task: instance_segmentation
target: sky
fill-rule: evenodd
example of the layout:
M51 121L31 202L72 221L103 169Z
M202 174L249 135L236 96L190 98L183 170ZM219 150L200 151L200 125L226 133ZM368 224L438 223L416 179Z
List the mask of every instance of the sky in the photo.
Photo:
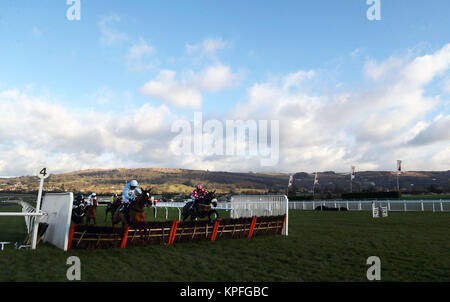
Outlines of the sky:
M136 168L158 167L165 168L206 169L218 171L298 172L330 171L349 172L352 165L358 170L395 170L397 159L403 160L403 170L450 170L450 34L449 1L379 0L381 20L368 20L368 11L375 5L365 0L331 1L260 1L157 1L79 0L79 20L69 20L77 1L55 0L1 0L0 8L0 176L34 175L43 165L55 173L85 169ZM203 146L220 135L221 139L218 150L226 148L233 138L225 132L226 122L238 120L255 122L258 135L267 134L269 151L274 160L267 164L259 135L256 150L251 149L250 129L244 135L245 141L237 142L235 152L197 152L193 143L201 136ZM202 126L214 124L223 128L218 132L195 133L195 113L202 113ZM192 126L190 131L174 131L181 120ZM179 145L190 140L192 148L180 151ZM264 132L264 120L270 130Z

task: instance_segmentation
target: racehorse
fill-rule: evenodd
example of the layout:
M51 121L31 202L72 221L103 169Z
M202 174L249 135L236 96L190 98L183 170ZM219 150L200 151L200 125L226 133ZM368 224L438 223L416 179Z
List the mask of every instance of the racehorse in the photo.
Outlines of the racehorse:
M95 226L96 224L96 217L98 202L96 198L94 199L93 200L93 205L88 207L86 210L86 223L88 225L92 219L94 223Z
M72 221L76 224L81 224L85 215L85 207L84 203L80 203L78 206L74 206L72 212Z
M116 209L112 218L112 224L113 226L121 222L123 226L128 225L138 225L146 222L146 215L144 207L152 204L151 195L151 190L145 190L141 188L142 194L140 194L130 203L128 215L129 219L126 218L122 212L120 212L120 206Z
M212 209L212 204L215 208L217 205L217 201L214 197L215 195L215 191L210 192L199 198L197 208L197 214L191 206L193 203L193 201L188 202L183 208L182 217L184 222L190 215L192 221L197 218L203 218L207 216L210 224L211 222L211 216L214 212L216 215L216 220L219 216L218 212L214 209Z

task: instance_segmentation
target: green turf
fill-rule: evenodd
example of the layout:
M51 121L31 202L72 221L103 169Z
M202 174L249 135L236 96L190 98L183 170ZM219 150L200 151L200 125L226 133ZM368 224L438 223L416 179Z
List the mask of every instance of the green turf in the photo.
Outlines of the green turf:
M381 281L450 281L450 213L390 212L387 218L373 219L370 212L333 212L291 211L289 221L289 236L262 237L250 239L226 240L215 242L186 243L169 246L155 246L93 251L74 250L66 253L47 244L40 244L37 251L17 251L9 247L0 253L0 281L66 281L67 257L74 255L80 257L82 266L81 281L367 281L366 274L368 267L365 260L370 256L378 256L381 260ZM24 218L0 218L0 241L19 241L25 237ZM99 223L104 224L104 208L99 208ZM19 207L9 207L0 209L0 211L18 211ZM169 219L177 218L177 211L171 210ZM165 219L164 211L160 211L159 219Z

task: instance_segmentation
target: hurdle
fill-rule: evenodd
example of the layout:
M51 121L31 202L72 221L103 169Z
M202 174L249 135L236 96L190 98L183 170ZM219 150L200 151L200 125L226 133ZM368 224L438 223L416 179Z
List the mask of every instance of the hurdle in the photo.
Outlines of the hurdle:
M123 248L156 245L164 245L169 246L175 244L204 241L215 242L220 240L237 239L245 238L250 239L256 237L282 235L286 220L286 215L281 215L277 216L270 216L220 219L211 224L206 220L181 222L177 220L169 221L159 221L147 222L134 226L130 226L125 230L117 226L72 225L70 234L69 245L69 250L84 249L90 250L95 249Z
M388 217L388 207L383 207L380 205L377 207L375 206L375 202L372 202L372 216L373 218Z

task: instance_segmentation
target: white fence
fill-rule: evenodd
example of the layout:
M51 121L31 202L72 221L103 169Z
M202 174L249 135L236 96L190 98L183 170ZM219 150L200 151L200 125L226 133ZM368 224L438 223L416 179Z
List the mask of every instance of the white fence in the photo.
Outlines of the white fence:
M3 200L0 202L16 204L22 206L22 212L0 212L0 217L13 217L17 216L21 217L25 217L25 223L29 234L35 227L37 232L37 223L36 219L40 219L40 222L48 223L48 227L42 239L44 242L48 242L65 251L66 251L71 220L71 216L73 200L73 193L49 193L44 195L41 210L38 211L27 203L20 200L13 200L9 199ZM34 238L32 241L32 248L34 249L37 243Z
M0 216L7 217L19 216L23 216L25 218L25 222L27 230L27 234L31 232L36 214L36 209L27 203L21 200L17 200L12 197L3 197L1 198L0 199L0 203L9 204L14 204L18 205L22 207L22 214L18 215L18 213L4 212L0 213Z
M284 235L288 235L288 200L286 195L239 195L231 197L231 218L237 218L259 216L273 216L286 215L286 220L283 232Z
M450 212L450 200L380 200L382 201L374 201L381 206L386 206L389 211L417 211L422 212L426 211L437 212ZM336 201L293 201L289 202L289 210L313 210L317 207L322 205L326 207L330 207L339 208L343 207L349 210L360 211L372 211L372 201L368 200L358 201L353 201L340 200Z

